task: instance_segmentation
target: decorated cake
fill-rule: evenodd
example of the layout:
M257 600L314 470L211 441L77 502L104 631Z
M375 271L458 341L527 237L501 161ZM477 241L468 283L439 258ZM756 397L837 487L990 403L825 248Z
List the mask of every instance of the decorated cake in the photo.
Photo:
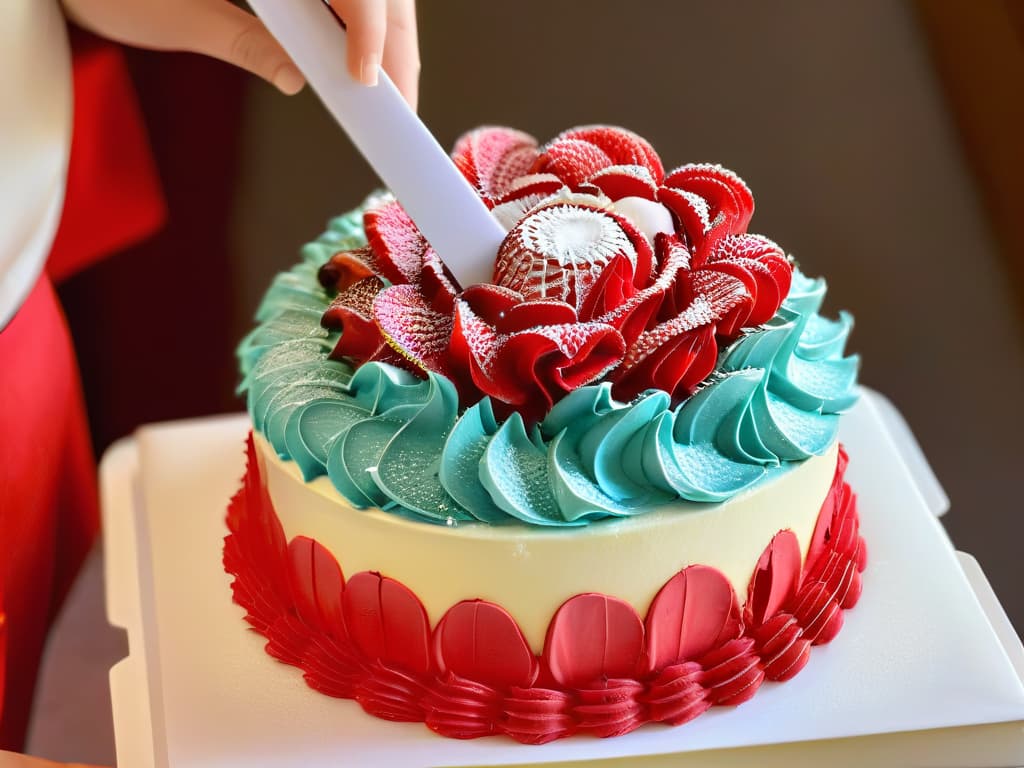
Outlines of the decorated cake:
M267 638L267 653L300 669L311 689L356 701L369 715L422 723L445 737L501 735L533 744L578 734L616 736L651 722L678 726L716 705L740 705L764 684L785 681L803 669L813 646L833 640L859 596L866 553L837 435L839 414L855 402L858 359L843 352L853 320L820 316L826 283L803 275L775 242L747 231L755 203L744 181L719 165L684 165L668 173L648 142L624 129L599 126L569 130L542 146L527 134L503 128L481 128L460 139L451 156L507 233L495 256L491 283L460 286L399 203L383 192L330 223L328 231L303 249L300 263L274 279L238 355L252 424L246 476L229 508L224 563L248 623Z

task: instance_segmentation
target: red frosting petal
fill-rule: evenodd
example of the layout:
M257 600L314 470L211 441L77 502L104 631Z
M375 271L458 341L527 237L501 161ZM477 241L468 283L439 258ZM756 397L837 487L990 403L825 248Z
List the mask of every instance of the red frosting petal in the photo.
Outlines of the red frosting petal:
M418 722L424 719L421 702L426 698L428 690L418 674L410 674L403 670L384 666L371 675L364 677L355 691L354 698L366 712L379 718L401 722Z
M556 193L565 186L559 177L551 173L530 173L520 177L511 183L498 203L503 203L515 200L521 200L532 195L543 197Z
M837 502L843 493L843 484L842 480L848 463L848 455L841 445L839 452L836 469L833 476L833 480L816 522L807 554L807 564L813 564L821 557L830 538L829 529L833 522L833 517L837 509Z
M607 738L624 734L636 729L646 721L645 705L639 700L644 691L644 685L634 679L609 679L601 681L593 687L582 689L577 692L578 702L573 708L573 714L579 719L578 727L581 732L590 733L601 738Z
M820 584L829 595L843 608L852 607L857 602L862 588L859 568L857 562L849 557L833 550L827 557L822 557L808 572L806 577L808 585Z
M704 675L701 666L695 662L687 662L667 667L660 672L656 678L651 681L645 698L651 720L655 722L664 722L671 725L679 725L696 717L712 706L702 679Z
M342 605L344 580L341 568L332 554L316 541L304 536L297 536L289 543L288 550L290 566L288 584L300 618L311 626L327 632L339 640L346 637Z
M604 307L606 311L595 318L599 321L611 325L620 331L628 347L632 346L643 331L647 329L661 306L669 289L674 285L678 273L689 265L689 253L677 238L660 233L656 237L656 252L661 255L659 259L660 269L653 284L639 292L631 295L628 285L619 289L617 284L609 282L622 279L616 272L614 264L603 274L589 296L583 312L597 314L597 307ZM605 286L606 281L618 289L616 295L607 297L608 290ZM620 293L623 297L617 304L613 301Z
M554 679L561 685L580 688L586 687L605 678L635 678L640 665L644 639L644 625L630 604L617 598L588 592L571 598L560 607L549 626L543 656L546 665Z
M503 729L510 737L522 743L533 744L542 744L571 735L576 731L576 723L571 711L574 696L564 691L536 687L532 688L513 689L504 702L505 711L503 721Z
M503 718L501 693L491 687L449 673L435 681L429 696L420 703L425 711L425 721L427 726L439 734L453 738L466 739L482 737L499 732L496 724Z
M695 321L692 314L683 313L643 334L627 351L622 363L613 375L615 396L625 402L651 386L661 389L678 399L689 395L714 369L718 353L715 337L715 326L711 323L687 329Z
M395 200L380 207L368 210L364 213L364 227L368 241L377 259L381 274L391 282L397 284L418 282L428 244L402 206Z
M624 307L637 294L634 282L634 270L632 262L624 255L618 253L599 274L581 303L579 312L580 318L586 321L614 315L621 323L615 327L622 327L629 312L618 313L619 309Z
M539 339L548 344L553 356L541 351L537 356L534 370L542 368L551 372L556 383L567 392L591 382L608 370L612 365L620 360L625 350L622 338L613 328L596 323L569 324L541 326L530 331L513 334L506 345L507 354L514 354L521 344L525 346L532 344L532 339Z
M704 279L715 272L734 278L743 284L748 297L744 300L737 302L733 307L721 315L716 324L716 332L720 339L727 341L737 338L742 328L757 325L753 320L753 314L758 305L758 298L762 297L760 314L767 305L773 309L766 319L770 319L781 300L773 305L772 296L775 288L766 269L756 262L720 262L707 265L695 275L695 282ZM759 277L768 282L767 301L758 288Z
M539 665L514 619L502 607L480 600L462 601L452 607L439 622L434 635L434 652L437 665L442 672L450 671L459 677L500 688L512 686L530 687L536 679Z
M460 298L467 303L474 313L490 326L497 327L508 313L524 301L522 294L509 288L491 284L481 284L471 286L464 291Z
M746 233L727 236L718 245L715 252L711 257L711 261L746 259L757 261L765 261L770 258L787 262L784 251L773 241L761 235Z
M348 251L343 251L335 254L318 270L318 280L325 289L332 291L343 291L360 280L376 275L379 269L373 250L368 246Z
M794 533L789 530L784 530L776 534L760 557L749 585L747 601L745 608L745 621L753 626L761 625L791 603L795 596L799 587L802 560L800 546Z
M534 328L544 325L572 324L577 322L577 313L571 305L557 300L539 299L522 302L511 307L496 318L495 326L499 333L509 334Z
M665 187L672 187L698 194L706 200L709 206L712 226L720 217L729 235L745 232L754 211L754 202L752 194L743 180L733 172L718 165L706 164L688 164L673 171L666 176L663 183Z
M336 359L347 358L360 362L370 359L386 343L373 316L373 302L385 285L378 276L373 276L363 279L338 294L322 316L321 323L324 327L343 330L341 336L336 344L331 356Z
M263 633L274 620L283 613L290 600L287 577L288 570L287 543L280 521L275 512L268 492L261 480L252 434L247 439L247 469L242 488L232 498L228 508L227 521L230 530L237 534L226 539L223 557L225 568L237 576L231 586L234 600L247 609L246 621Z
M660 184L664 177L664 169L659 157L651 145L636 133L620 127L595 125L572 129L561 134L556 141L565 140L579 140L587 142L601 149L614 165L638 165L646 167L650 172L656 183Z
M734 590L729 582L717 569L696 564L681 571L662 587L652 602L646 621L649 671L657 672L670 665L696 659L730 639L739 636L741 629L739 608Z
M708 323L716 323L735 311L740 311L747 315L753 302L749 286L743 279L720 269L705 268L681 273L675 284L675 303L686 308L672 320L678 323L697 325ZM741 274L753 284L753 278L746 273Z
M366 675L366 668L356 649L347 641L339 641L327 636L323 636L308 644L300 663L304 671L304 679L310 687L330 696L344 698L354 698L361 679Z
M373 315L386 341L404 356L424 369L446 373L447 368L445 355L452 332L452 317L435 311L426 301L418 287L411 285L396 285L385 289L378 294L373 303Z
M612 200L618 200L625 197L639 197L650 200L655 200L657 196L657 184L651 172L645 165L615 165L597 172L590 178L590 183Z
M499 370L517 372L521 385L531 382L538 388L545 402L541 403L527 388L523 389L524 401L519 409L525 418L533 419L542 417L556 401L574 389L597 380L621 359L625 349L624 341L614 328L596 323L577 323L579 324L542 326L509 336L498 348Z
M616 164L604 151L594 144L586 140L559 137L548 145L535 163L532 171L536 173L549 173L555 175L566 185L576 191L597 172Z
M458 304L449 348L453 371L457 374L467 373L476 388L502 402L514 406L528 419L540 418L559 399L572 389L597 379L620 360L625 349L621 335L612 327L597 323L574 323L537 326L508 334L500 333L476 313L468 301L462 300ZM487 294L482 291L473 295L478 298Z
M761 660L756 652L754 640L748 636L733 639L714 649L699 660L704 670L700 680L706 686L708 699L710 704L735 706L751 698L756 692L765 676Z
M843 614L835 595L826 582L816 582L801 591L792 614L803 628L803 637L813 644L823 644L828 642L840 631L843 621Z
M699 253L703 258L705 242L712 230L711 210L706 200L695 192L664 186L658 189L658 200L671 211L679 222L682 233L693 248L695 253Z
M727 237L718 242L706 265L708 269L724 271L744 280L750 290L753 300L749 313L742 320L743 326L754 326L767 322L776 312L789 291L792 275L792 267L781 248L770 240L759 235L743 234ZM719 333L732 336L738 329L727 334L720 325Z
M343 595L343 604L345 623L356 646L366 657L388 664L394 664L415 674L425 674L431 667L429 648L430 629L425 610L415 594L399 582L374 572L360 572L349 579Z
M539 154L536 139L524 132L502 127L484 127L466 134L458 140L452 154L455 163L467 178L477 189L486 202L492 204L504 195L515 180L529 172Z
M472 401L473 393L485 393L504 403L518 403L522 397L516 385L512 374L500 368L497 354L499 346L505 338L474 311L469 302L463 299L456 304L452 335L449 347L449 359L462 401Z
M428 247L424 255L422 270L417 281L423 295L435 311L445 314L451 314L454 308L454 303L460 288L448 269L434 250Z
M764 624L753 630L752 634L756 642L762 661L766 678L775 681L788 680L797 674L806 664L809 659L811 643L804 637L802 628L794 617L786 613L779 613Z

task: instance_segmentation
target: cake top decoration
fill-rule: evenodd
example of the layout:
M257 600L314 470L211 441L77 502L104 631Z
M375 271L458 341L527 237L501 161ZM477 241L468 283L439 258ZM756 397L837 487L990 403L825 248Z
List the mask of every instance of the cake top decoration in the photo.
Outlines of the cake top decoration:
M686 165L666 173L657 153L644 139L622 128L595 126L567 130L542 148L529 134L503 128L481 128L460 138L453 153L454 162L508 233L496 253L491 283L461 286L398 202L384 198L364 213L368 246L335 254L320 272L323 286L336 294L322 321L326 327L343 331L331 356L359 363L381 360L422 376L434 371L455 383L463 408L489 395L500 418L516 410L530 423L541 419L563 396L582 386L607 380L617 399L627 401L651 388L663 390L677 403L692 394L713 371L721 348L739 337L742 329L763 324L774 316L789 291L793 269L784 252L771 240L746 232L754 207L752 193L737 175L717 165Z
M667 172L647 142L622 128L592 128L569 130L543 147L524 133L501 128L480 128L459 140L453 161L477 200L506 235L494 249L490 282L461 285L400 203L387 194L374 195L359 208L330 221L327 231L302 249L302 261L275 278L257 313L258 326L239 345L242 382L254 426L282 459L293 459L307 482L323 475L351 505L441 524L479 523L564 527L641 514L678 502L718 503L788 471L794 464L825 454L835 442L840 416L857 398L858 357L844 353L853 318L844 312L834 321L819 314L826 292L825 280L803 276L775 243L746 231L754 208L751 192L736 175L716 165L689 165Z

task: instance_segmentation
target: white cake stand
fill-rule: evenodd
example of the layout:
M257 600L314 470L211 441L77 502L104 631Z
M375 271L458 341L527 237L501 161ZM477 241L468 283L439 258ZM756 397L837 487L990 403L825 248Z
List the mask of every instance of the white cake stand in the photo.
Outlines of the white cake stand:
M355 702L328 698L307 689L297 669L276 663L262 651L263 638L246 630L241 609L233 604L221 560L225 506L243 471L247 417L235 416L150 426L109 449L101 466L109 620L127 630L131 651L110 673L119 765L137 768L336 766L598 765L617 766L851 765L985 766L1024 765L1024 649L973 557L956 552L937 518L949 504L903 420L884 398L867 390L860 402L844 419L840 435L851 456L848 479L859 495L862 532L870 549L861 602L845 615L845 626L834 643L813 649L808 667L787 684L765 684L753 699L736 709L717 708L678 728L648 726L616 739L570 738L535 748L497 737L464 742L437 737L421 724L387 722L365 715Z

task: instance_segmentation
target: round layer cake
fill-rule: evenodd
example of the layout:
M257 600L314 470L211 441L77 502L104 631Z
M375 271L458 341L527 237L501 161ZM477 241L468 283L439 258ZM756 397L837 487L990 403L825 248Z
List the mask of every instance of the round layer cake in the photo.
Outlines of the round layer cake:
M811 645L831 641L859 596L865 552L837 434L839 413L854 403L858 360L843 353L852 320L819 316L826 285L801 275L777 244L747 232L754 199L738 176L717 166L688 165L666 173L651 145L623 128L591 127L566 131L543 147L525 133L483 128L460 139L452 157L508 233L496 256L492 283L460 287L398 203L383 194L332 222L329 231L303 249L303 262L275 279L239 354L253 427L246 478L229 511L224 567L235 576L234 595L276 659L301 667L311 688L356 701L371 715L424 723L442 735L463 738L500 734L534 744L574 734L619 735L648 722L679 724L718 704L739 705L766 680L788 680L805 665Z

